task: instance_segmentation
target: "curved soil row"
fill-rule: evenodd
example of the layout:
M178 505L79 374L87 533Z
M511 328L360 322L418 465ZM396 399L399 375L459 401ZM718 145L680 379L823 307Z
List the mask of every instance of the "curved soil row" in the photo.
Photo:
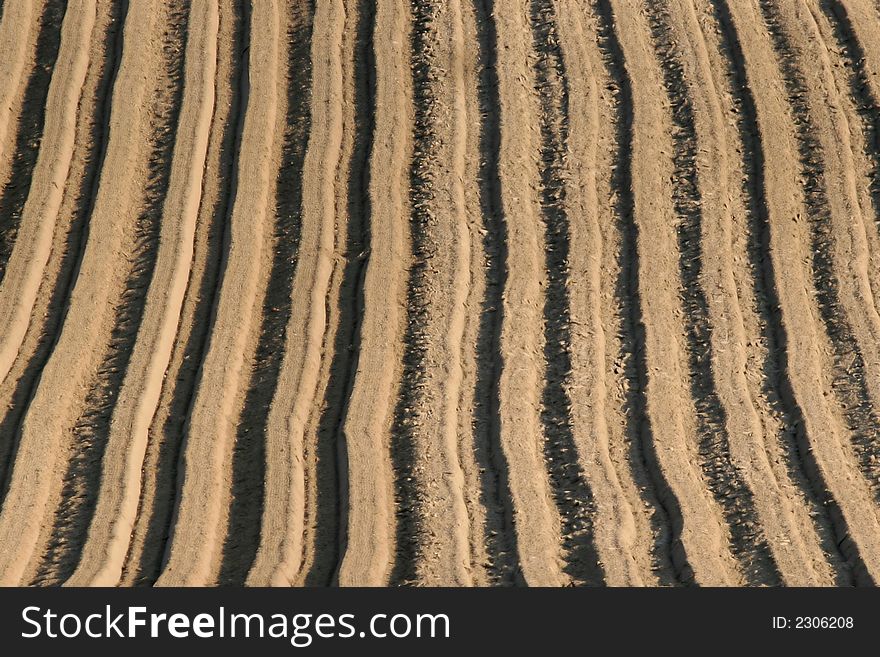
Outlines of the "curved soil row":
M186 435L181 457L180 494L167 551L167 561L157 585L193 585L213 583L219 575L228 509L232 452L234 445L234 422L247 361L256 328L258 290L266 277L264 245L270 214L275 130L279 113L279 80L282 69L281 10L277 2L255 3L249 16L249 48L244 119L234 181L234 199L230 210L229 245L213 318L212 334L190 410Z

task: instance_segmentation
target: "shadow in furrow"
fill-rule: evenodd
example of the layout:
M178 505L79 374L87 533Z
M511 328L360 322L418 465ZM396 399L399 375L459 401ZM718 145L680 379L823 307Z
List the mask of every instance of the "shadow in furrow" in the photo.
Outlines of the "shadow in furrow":
M833 272L830 242L833 238L827 223L827 219L823 216L815 227L815 240L821 243L814 256L817 285L828 286L819 296L820 308L835 350L835 376L833 385L848 426L853 435L853 443L860 462L860 466L878 502L880 502L880 423L876 408L880 400L872 399L867 388L864 358L842 314L837 308L836 290L839 284ZM844 7L836 0L822 2L822 7L831 22L850 75L850 86L854 102L861 119L866 152L872 164L872 169L869 174L869 185L875 212L875 222L880 230L880 147L877 130L880 119L880 108L868 84L864 64L864 53L853 31Z
M873 201L876 228L880 231L880 103L869 82L869 74L865 66L865 53L854 29L846 7L838 0L821 0L820 5L833 29L839 50L837 51L848 73L851 99L861 120L865 151L871 163L871 169L868 175L868 183Z
M265 434L270 406L278 380L292 307L291 291L297 262L301 230L302 169L311 121L311 39L314 4L308 0L292 4L287 37L288 53L287 107L281 165L276 184L276 208L271 272L262 310L262 321L250 382L237 428L236 440L232 455L232 497L218 583L222 585L243 585L257 553L262 522L265 469Z
M50 290L48 306L39 328L40 338L12 392L11 403L0 424L0 502L5 496L8 485L8 475L17 447L17 433L20 423L33 395L41 373L55 344L65 317L69 298L82 255L88 218L91 213L100 170L105 156L110 116L110 99L120 60L123 36L123 24L128 5L127 0L120 0L111 7L111 16L106 31L100 37L106 57L103 61L93 63L98 72L94 92L94 116L90 117L85 142L76 141L74 158L82 158L84 173L78 181L69 181L66 193L75 195L75 211L67 230L66 243L55 280L43 282L44 289ZM33 317L32 322L40 321Z
M45 108L52 72L60 46L60 35L66 2L46 2L41 16L36 48L36 61L25 88L9 179L0 193L0 282L4 277L7 264L16 240L23 210L28 195L44 129ZM44 338L15 386L10 405L0 421L0 504L5 496L8 472L11 467L17 445L16 433L51 345L54 330ZM57 288L53 288L53 298L45 324L47 328L52 326L52 319L59 317L62 300L58 297ZM72 251L79 250L72 244ZM91 186L84 182L84 188Z
M224 182L206 221L207 229L205 267L198 279L191 277L187 294L196 294L198 299L191 322L192 327L185 340L183 361L173 386L168 416L157 433L151 429L150 442L159 441L154 478L155 495L149 508L145 508L142 496L138 513L148 517L143 550L136 562L127 557L123 580L133 570L135 585L152 585L160 575L176 502L180 449L201 363L207 347L213 321L214 301L219 291L228 239L228 219L232 204L236 162L244 116L243 81L247 74L244 53L247 43L248 18L245 0L235 0L230 16L233 26L231 68L228 83L233 92L226 121L222 129L218 174Z
M693 109L684 77L684 70L669 27L668 9L664 3L653 3L648 14L654 45L662 68L664 83L672 108L674 154L673 201L678 220L677 233L681 282L680 295L684 313L691 392L695 406L699 438L700 465L704 478L728 525L731 548L748 585L779 586L783 581L762 532L752 493L739 470L732 462L726 412L717 394L712 366L712 331L707 300L702 285L702 250L703 244L701 199L696 161L698 144Z
M44 4L40 19L34 61L25 86L9 176L0 194L0 282L4 277L7 264L16 240L23 210L30 188L43 136L46 105L49 87L60 46L60 35L67 4L65 0L49 0Z
M490 562L487 566L490 582L496 585L524 584L515 535L512 503L507 462L501 446L500 425L500 378L503 361L501 350L501 333L504 316L502 297L507 281L507 228L503 219L499 162L501 140L499 83L497 68L497 49L499 45L494 14L495 0L475 0L473 5L478 41L478 105L481 118L480 133L480 165L478 175L479 195L484 232L482 245L485 261L485 292L481 305L477 341L477 366L474 401L474 455L480 471L480 499L486 510L484 537Z
M183 60L188 28L188 9L181 3L170 8L162 45L164 82L152 98L150 154L143 209L136 221L129 259L130 267L124 289L115 309L114 324L103 360L85 400L84 411L72 428L75 441L62 485L61 502L56 511L50 544L35 578L35 584L51 584L63 582L75 569L94 511L100 484L101 465L109 434L111 415L119 393L136 339L158 250L162 208L167 191L177 123L179 117L183 83Z
M410 6L413 16L410 44L414 110L413 153L410 165L410 228L413 263L410 269L407 292L407 316L404 343L403 371L392 430L391 456L394 470L395 501L397 518L396 529L396 552L390 579L390 585L416 584L418 562L420 555L419 540L423 527L420 485L415 468L415 441L416 407L425 385L427 339L425 332L428 311L425 288L430 272L428 268L432 253L430 231L432 191L432 170L436 163L434 126L437 120L434 110L437 101L431 83L438 78L433 68L433 21L439 8L435 2L413 1Z
M338 582L338 571L347 543L348 505L347 456L344 424L359 359L364 301L364 281L370 246L370 158L373 142L376 84L376 65L372 42L374 29L375 0L357 0L357 23L354 50L354 145L349 169L345 264L336 311L338 322L329 379L322 405L323 410L318 427L316 477L318 487L315 514L315 558L305 577L306 586L326 586Z
M809 110L805 80L797 64L797 55L784 32L776 7L765 0L761 0L760 5L779 60L794 119L803 176L803 185L811 238L812 270L818 308L833 351L832 388L839 408L842 412L861 471L879 503L880 497L880 422L870 398L865 377L863 355L840 303L839 296L840 282L835 274L831 214L827 196L822 149Z
M577 585L604 586L605 576L594 542L596 507L592 492L578 457L571 415L572 402L569 392L572 382L571 359L571 302L568 290L569 276L570 226L565 207L567 172L565 161L569 122L569 88L557 32L555 11L550 0L532 0L530 9L533 44L537 54L535 69L541 113L541 180L540 203L545 232L546 254L545 258L548 280L543 311L545 378L541 408L541 419L544 435L544 454L552 492L562 523L562 544L565 561L564 571Z
M720 28L721 46L729 65L728 73L738 116L737 125L743 147L742 165L745 173L743 192L747 199L748 225L748 255L758 309L763 325L763 341L766 346L764 366L764 394L771 403L783 426L780 443L786 454L786 461L792 481L799 482L810 506L815 528L834 570L837 584L851 584L854 576L860 579L868 576L856 546L849 537L845 519L829 491L814 454L804 426L803 412L794 394L789 373L787 348L788 334L781 315L779 293L776 283L775 263L770 253L771 231L766 195L765 159L755 100L749 84L742 47L726 1L715 0L713 4L715 17Z
M815 126L811 119L805 80L797 64L797 55L784 32L775 6L765 0L760 3L783 72L797 136L812 245L812 271L818 309L834 352L832 387L839 407L842 411L861 470L879 503L880 496L880 422L867 389L863 355L839 299L840 282L835 272L831 212L827 196L822 149Z
M621 360L629 380L626 395L627 433L630 443L630 461L643 501L653 509L651 524L655 539L652 552L653 568L661 584L693 583L694 576L681 541L683 519L680 506L661 469L654 445L650 419L647 413L647 367L645 347L645 332L639 283L638 226L635 220L632 178L633 122L634 118L632 84L619 38L613 9L608 0L594 0L593 5L597 20L598 40L612 84L611 90L616 100L615 111L616 152L611 184L616 195L613 206L621 242L618 259L619 272L615 295L621 318Z

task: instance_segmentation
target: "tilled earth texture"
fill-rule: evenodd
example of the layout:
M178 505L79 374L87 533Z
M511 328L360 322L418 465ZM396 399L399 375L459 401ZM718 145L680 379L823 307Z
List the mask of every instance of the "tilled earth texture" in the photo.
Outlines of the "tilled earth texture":
M880 580L880 1L855 0L2 0L0 13L0 585L600 585L850 586Z

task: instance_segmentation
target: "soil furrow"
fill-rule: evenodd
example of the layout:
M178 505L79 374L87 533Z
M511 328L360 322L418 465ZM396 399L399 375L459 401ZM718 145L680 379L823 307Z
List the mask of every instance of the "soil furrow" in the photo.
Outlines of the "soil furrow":
M852 145L851 149L855 167L850 180L861 200L861 227L857 225L860 241L867 244L867 251L858 262L861 275L866 277L874 299L867 299L876 309L880 304L880 79L880 48L877 37L880 20L880 7L869 0L850 0L845 3L838 0L821 0L817 9L812 11L821 30L827 73L837 80L837 91L850 127ZM878 358L869 351L865 355L875 387L880 376ZM823 13L825 21L819 18Z
M818 0L818 5L828 18L838 42L836 54L844 68L843 74L848 75L850 88L849 99L855 106L862 125L864 140L863 148L870 162L867 184L872 197L876 229L880 234L880 78L880 43L878 39L880 16L880 3L870 0Z
M45 10L53 8L44 6L44 12L38 12L34 2L16 2L13 10L4 12L0 21L0 61L5 62L0 72L0 188L5 188L12 180L10 171L16 151L16 142L18 138L18 128L23 108L23 98L28 81L37 72L28 68L34 66L36 43ZM0 226L0 237L6 232L4 219Z
M347 224L336 246L345 262L335 278L342 279L332 285L337 294L327 302L331 324L336 326L335 335L331 337L332 354L317 425L312 479L317 481L313 489L315 507L309 511L312 525L309 552L302 583L308 586L338 584L338 571L347 540L348 517L347 446L343 428L347 401L351 395L360 352L364 302L364 280L371 235L370 163L375 125L376 71L372 40L375 12L375 0L359 0L356 11L347 12L345 34L345 61L352 71L345 87L346 106L351 107L351 125L343 144L343 159L346 163L338 173L337 187L345 186L346 191L337 202L337 212L344 213Z
M214 106L214 88L217 53L218 10L215 0L204 0L191 6L184 25L173 36L178 39L164 49L184 52L182 65L168 65L168 74L180 87L171 94L170 120L175 122L173 150L157 151L159 157L173 157L162 197L155 200L153 213L160 217L158 243L152 275L143 303L141 320L108 427L96 506L76 571L67 583L71 585L114 585L119 582L138 508L142 472L150 423L156 411L174 343L192 263L194 238L199 210L210 127Z
M26 334L45 268L50 256L55 228L59 220L64 191L74 155L78 108L89 66L89 44L95 22L96 7L93 1L71 4L64 27L58 36L61 42L45 99L44 122L36 140L41 146L31 175L14 165L12 174L21 178L21 189L27 198L22 207L7 207L0 211L10 211L13 224L20 211L20 221L14 246L5 271L0 274L0 356L0 383L4 380L12 367ZM38 62L41 66L52 63L39 60L47 55L42 37L38 40ZM37 103L42 100L31 93L33 87L29 83L24 102ZM26 123L39 118L41 111L33 109ZM16 158L16 165L27 158ZM7 199L3 197L0 201L1 208Z
M494 320L494 313L484 313L484 301L487 297L487 283L493 262L484 249L488 233L483 191L484 171L491 158L485 157L483 125L490 116L483 113L484 79L488 72L483 63L484 30L479 30L477 3L457 1L448 5L446 39L438 42L445 47L443 60L450 58L449 65L440 63L441 71L449 71L446 100L457 121L448 127L452 140L449 146L452 167L440 169L451 181L441 198L449 203L449 237L456 240L445 251L457 264L449 270L447 281L454 286L454 307L449 316L444 345L453 360L451 385L445 386L442 393L445 412L441 419L447 452L455 461L437 464L435 472L443 471L455 488L445 487L443 492L456 496L464 504L462 529L456 535L460 563L466 570L469 586L486 586L499 583L490 542L497 543L500 533L491 528L504 507L491 499L495 478L493 466L483 460L488 416L482 410L489 406L489 394L481 395L481 383L485 381L480 342L485 322ZM432 563L440 569L443 555L435 555ZM437 367L437 376L444 380L445 372ZM439 304L438 318L444 304Z
M518 548L515 535L509 476L509 467L502 447L500 433L500 407L501 331L504 321L503 294L507 284L508 240L507 227L502 215L501 184L499 166L501 127L498 70L498 39L495 12L495 0L474 0L473 7L479 56L478 100L480 119L480 166L478 174L483 260L485 273L484 294L480 304L480 315L477 339L476 376L474 396L474 455L480 471L480 500L486 514L483 541L486 547L489 581L496 585L511 585L520 570Z
M569 88L566 69L559 46L555 10L550 0L532 0L530 8L533 40L537 56L535 64L536 85L540 98L541 163L540 198L546 254L547 287L543 310L545 378L541 404L541 418L545 440L544 453L554 498L560 515L562 534L561 540L566 564L564 571L577 585L604 585L605 577L595 546L596 503L579 460L574 435L570 390L572 386L572 337L570 285L570 222L566 210L567 182L570 176L565 159L569 136Z
M787 449L793 461L800 464L820 509L826 508L834 528L836 549L843 551L857 580L868 578L859 543L873 533L874 518L856 519L852 514L853 494L857 501L864 492L859 486L849 486L852 456L846 455L844 429L829 403L834 395L820 368L829 349L819 346L820 328L812 317L821 317L819 309L810 310L814 302L806 294L814 282L814 254L803 253L805 243L812 247L812 222L803 216L809 208L806 190L797 198L782 194L787 185L800 190L806 174L802 170L799 131L785 107L790 103L782 69L775 67L774 37L760 38L751 30L756 22L763 24L765 19L756 8L746 8L717 1L714 6L730 57L733 85L741 103L741 137L744 147L747 192L750 202L751 245L749 250L757 280L763 284L770 337L769 352L775 355L775 368L767 373L773 377L789 414L789 435L794 434L797 447ZM784 121L785 130L774 126L776 121ZM779 274L783 262L785 274Z
M698 147L693 153L699 196L700 231L698 235L700 256L699 281L710 323L711 367L716 393L723 408L730 458L748 487L757 517L783 583L795 585L829 584L832 576L821 543L829 544L829 528L820 522L821 536L815 532L809 506L792 480L785 452L784 424L780 418L778 393L769 386L766 375L766 325L756 307L765 301L756 301L754 276L748 255L749 225L737 121L737 103L729 89L728 61L717 41L720 30L707 8L697 9L690 0L670 2L665 17L673 43L688 44L676 50L687 92Z
M808 101L807 83L797 64L797 54L785 33L780 14L770 2L762 0L760 4L783 72L797 137L803 178L801 182L806 199L807 215L812 244L812 267L817 305L833 350L832 388L851 436L862 471L876 497L880 502L880 442L880 419L871 403L866 383L864 358L840 299L840 282L835 270L831 211L825 175L824 150L819 140Z
M865 421L866 413L876 417L880 392L880 273L880 233L877 229L880 214L878 178L880 174L880 151L876 132L880 109L870 105L876 97L867 80L868 71L863 50L844 7L838 2L824 1L819 8L806 7L798 11L795 17L807 30L798 29L792 34L799 38L805 31L816 38L803 40L801 49L815 48L810 55L817 57L822 66L805 68L823 153L833 236L831 253L838 280L839 302L844 309L861 356L861 362L848 368L851 376L863 377L863 393L870 397L873 413L863 407L851 421ZM861 440L862 445L875 442L870 435ZM875 478L872 482L876 496L879 482ZM868 476L876 477L876 470L867 470ZM855 430L865 431L862 424Z
M177 468L187 415L210 334L212 310L220 282L228 220L232 200L235 154L238 150L243 121L240 98L245 74L243 56L245 49L245 0L224 0L219 7L219 41L214 109L201 195L202 200L196 227L192 265L174 350L171 356L157 410L150 427L143 469L138 513L123 571L122 584L152 584L159 576L171 523L176 494Z
M699 437L700 467L716 501L721 507L730 532L731 548L749 585L778 585L782 581L761 528L753 496L731 454L731 438L727 430L727 412L718 395L713 369L712 326L703 282L704 272L702 199L696 161L698 144L693 106L684 77L684 69L671 32L667 5L655 2L648 11L653 40L663 71L664 84L672 109L673 135L673 202L676 214L681 288L679 294L684 312L691 394L694 399Z
M281 176L278 181L279 218L293 220L297 243L275 252L284 254L284 261L273 263L272 286L283 280L289 284L282 299L280 289L268 290L264 315L280 315L286 326L264 327L261 345L274 334L286 344L271 345L278 357L274 370L267 374L275 389L271 401L264 401L265 421L254 438L265 433L265 494L256 559L246 579L250 584L291 584L299 573L304 557L306 426L319 383L326 324L326 301L332 273L335 223L334 178L341 142L341 74L339 60L344 15L337 2L323 2L298 8L289 27L291 71L303 60L309 63L288 80L287 124L298 126L285 140ZM307 308L306 312L291 314L291 308ZM259 482L260 473L252 472L250 476ZM242 562L241 556L229 562ZM254 402L246 401L246 410ZM265 381L266 375L255 379Z
M17 125L13 125L17 130L9 155L11 159L6 177L0 179L3 186L0 192L0 282L3 281L22 221L22 215L30 190L44 134L47 99L55 65L58 57L61 38L62 23L67 7L67 0L52 0L45 3L40 14L33 61L24 88ZM6 355L6 339L4 335L3 350L0 354L0 379L5 377L14 354ZM4 113L10 111L6 106Z
M611 82L609 93L613 97L615 138L611 179L613 219L618 233L617 268L618 274L614 289L615 307L620 317L620 352L615 361L615 368L625 374L624 408L626 413L626 438L629 444L628 457L644 504L652 508L651 524L654 535L652 558L655 573L674 572L673 582L690 583L694 575L687 563L681 543L682 515L680 505L659 465L646 399L647 371L642 303L639 285L639 262L637 254L638 227L633 218L634 211L632 154L633 144L633 84L619 36L619 29L614 10L609 0L594 0L591 6L595 19L599 47Z
M312 19L314 12L311 2L288 3L287 42L287 102L281 160L276 186L275 222L272 243L272 262L261 314L262 320L249 386L238 422L236 441L232 457L232 499L219 579L221 585L242 585L256 557L264 512L264 485L268 463L277 464L277 456L272 450L278 435L269 429L270 408L279 385L284 386L291 376L289 371L282 370L284 353L297 350L286 343L293 308L304 307L293 295L294 273L301 265L301 250L313 254L317 249L311 244L301 245L301 234L305 230L302 206L303 186L302 176L304 155L311 125L310 98L311 71L309 65L302 65L311 49ZM283 476L288 479L291 474L289 469ZM323 292L319 297L323 306Z
M643 504L627 461L624 412L618 370L613 363L618 353L617 336L620 332L616 312L610 308L617 273L615 228L612 214L610 176L614 160L614 131L604 127L614 127L613 83L606 68L587 3L580 0L558 0L554 4L561 59L566 73L568 107L565 148L561 158L564 169L565 194L560 200L567 220L570 243L567 254L569 276L567 280L571 371L565 388L571 401L570 413L573 445L594 499L593 540L608 586L657 583L652 568L653 537L650 525L650 506Z
M57 100L64 107L47 111L47 126L52 123L49 133L57 130L59 144L66 145L72 131L72 153L65 172L63 155L57 168L54 161L46 156L46 206L36 200L26 204L25 215L34 217L34 227L42 231L47 223L54 229L49 232L48 257L40 270L38 255L26 254L12 257L12 270L0 294L10 296L26 307L29 290L22 291L13 283L20 269L14 260L21 259L27 271L23 276L23 284L32 285L32 270L39 269L39 276L32 303L24 320L25 331L17 341L11 326L4 334L3 350L12 353L13 361L4 369L5 377L0 384L0 406L6 409L0 421L0 500L4 495L18 428L40 373L48 357L64 314L75 271L82 253L82 239L100 164L105 149L109 114L109 95L120 57L115 43L122 31L119 25L120 6L116 3L109 11L102 5L97 19L84 8L78 25L84 29L92 21L92 34L84 30L78 35L92 44L83 51L83 44L63 38L59 58L67 62L69 49L76 53L69 62L87 62L87 70L77 99L69 97L78 78L56 84L65 92L49 91L62 97ZM43 221L46 215L53 216L51 209L57 192L61 192L53 222ZM14 323L18 314L3 298L4 311L10 311Z
M802 488L806 503L825 552L834 566L836 581L840 584L850 583L852 576L838 545L846 533L845 527L838 523L836 514L829 512L827 487L803 432L803 412L794 394L787 371L788 359L786 348L788 337L781 315L779 293L776 282L775 263L767 254L770 248L770 226L768 216L764 146L761 138L756 103L750 83L740 40L727 5L717 1L713 6L714 17L718 24L721 49L726 57L731 89L737 116L736 123L742 145L743 195L747 200L748 229L747 252L754 290L754 299L761 324L761 337L764 344L762 394L781 426L778 441L783 450L791 480Z
M409 263L407 176L411 147L410 135L412 95L408 53L411 17L408 12L396 11L392 0L380 0L376 6L373 36L373 53L376 79L374 136L369 163L370 170L382 170L382 176L369 176L369 195L370 239L363 280L363 311L358 333L357 364L345 410L342 428L347 456L347 528L338 575L339 585L379 585L387 582L394 557L395 514L394 505L394 476L390 451L394 391L399 382L402 366L406 273Z
M541 135L534 128L540 121L539 99L536 92L532 58L533 48L529 3L524 0L511 0L495 5L500 116L499 174L502 218L506 225L507 275L502 300L504 318L501 328L501 363L499 385L500 442L506 459L522 578L527 585L559 586L570 581L562 570L564 563L560 543L561 523L545 467L544 440L541 413L544 367L543 310L547 283L543 219L540 204L540 179Z
M236 415L241 406L242 390L258 327L255 316L268 273L266 248L276 152L276 132L279 120L279 78L282 68L281 10L275 1L255 3L247 16L249 40L244 91L244 122L235 170L227 255L214 311L212 333L190 410L181 458L179 499L168 544L166 564L157 585L195 585L215 582L220 568L230 499L231 467Z
M464 17L460 0L444 3L413 3L412 55L414 108L413 158L410 167L410 193L413 263L410 272L404 370L394 430L397 443L394 452L398 494L398 554L390 582L426 585L469 585L483 576L480 566L474 574L467 486L480 487L476 480L466 481L465 468L477 469L472 457L472 416L463 405L473 393L466 378L468 301L472 294L473 239L468 219L469 201L476 205L476 194L468 196L466 180L479 155L468 128L468 112L475 112L476 73L466 62ZM482 534L481 521L476 515L477 535Z
M168 189L170 168L183 91L183 54L187 37L188 16L184 6L168 8L167 25L161 36L161 60L158 68L162 80L153 93L148 126L150 152L145 183L145 193L130 241L122 248L130 267L114 311L113 325L102 361L85 397L81 414L71 429L77 440L70 453L66 472L62 478L61 501L55 512L51 536L34 583L53 584L64 582L72 573L79 559L98 500L103 459L111 432L111 419L135 348L159 249L161 215ZM168 291L163 288L160 294L164 297Z
M420 407L424 396L431 393L429 386L430 317L429 280L444 273L436 263L437 243L429 231L441 219L434 213L436 169L440 166L436 131L438 99L435 36L437 14L441 10L437 2L410 2L412 14L410 41L413 104L412 157L409 169L409 192L412 263L409 269L406 298L406 326L404 337L403 367L392 429L391 456L393 462L396 516L395 556L390 576L390 585L414 584L417 580L419 562L425 558L422 544L426 540L425 514L431 492L424 489L427 482L422 472L424 465L418 463L420 435L425 429ZM431 436L433 442L440 436Z
M680 262L673 190L674 170L673 115L668 104L658 105L654 99L665 95L662 71L652 47L650 29L646 19L628 0L613 3L620 28L620 39L633 81L632 200L632 220L636 226L634 257L638 258L638 284L643 305L646 413L651 417L652 436L657 462L679 504L682 516L680 543L697 584L707 585L737 585L743 580L730 549L730 533L724 521L722 510L713 497L700 466L698 418L692 395L688 360L686 323L680 301Z
M67 469L67 452L73 441L73 427L81 413L82 404L101 361L113 324L115 303L124 287L124 273L129 269L125 248L142 210L141 199L149 150L146 135L150 124L149 103L143 102L156 80L141 73L143 65L161 62L155 7L147 2L131 6L127 13L125 29L129 37L135 30L140 36L123 54L113 91L114 111L110 116L108 144L89 217L88 236L60 333L21 424L17 454L0 520L0 540L3 556L0 579L14 583L27 575L31 559L41 559L40 545L48 543L53 524L44 517L58 500L61 482Z

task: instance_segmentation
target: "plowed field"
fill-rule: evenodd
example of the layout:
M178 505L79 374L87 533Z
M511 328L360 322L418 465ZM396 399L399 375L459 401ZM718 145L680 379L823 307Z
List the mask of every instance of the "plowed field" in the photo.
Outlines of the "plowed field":
M850 586L880 581L880 1L853 0L0 0L0 585L601 585Z

